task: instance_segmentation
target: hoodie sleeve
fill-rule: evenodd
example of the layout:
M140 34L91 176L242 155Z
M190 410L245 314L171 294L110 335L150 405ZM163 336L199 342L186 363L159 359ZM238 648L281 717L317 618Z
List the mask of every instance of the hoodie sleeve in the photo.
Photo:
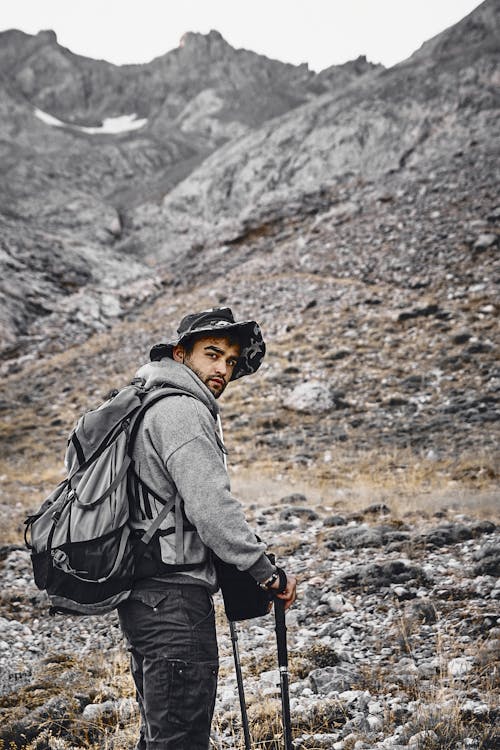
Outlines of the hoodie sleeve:
M200 430L197 435L184 442L172 452L166 461L166 467L180 494L184 501L185 512L190 522L194 524L203 543L210 548L223 560L234 565L241 570L246 570L258 581L266 580L274 571L274 567L264 553L265 545L257 540L246 520L240 502L231 494L229 480L220 449L215 438L215 426L211 417L204 418L202 405L194 404L198 413Z

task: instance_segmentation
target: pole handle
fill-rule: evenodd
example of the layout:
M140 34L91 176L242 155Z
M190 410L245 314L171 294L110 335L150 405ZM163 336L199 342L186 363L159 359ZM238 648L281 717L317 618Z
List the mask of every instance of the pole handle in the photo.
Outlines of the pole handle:
M278 655L278 663L280 667L288 667L288 659L286 639L287 627L286 629L285 610L285 605L283 601L276 596L274 600L275 616L275 625Z

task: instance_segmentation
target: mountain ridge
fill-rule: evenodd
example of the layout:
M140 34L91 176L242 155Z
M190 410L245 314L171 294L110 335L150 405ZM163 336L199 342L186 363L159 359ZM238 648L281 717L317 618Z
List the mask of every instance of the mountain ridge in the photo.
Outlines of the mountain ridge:
M23 350L33 334L28 333L40 314L50 318L62 306L65 318L68 293L78 310L82 298L77 290L85 288L93 300L97 327L111 322L102 315L99 297L130 283L132 277L151 277L150 260L145 261L134 228L133 211L138 204L154 206L214 150L331 87L335 69L330 70L326 78L308 89L315 76L304 67L269 60L249 51L234 51L216 31L206 37L188 33L182 47L157 58L147 65L119 66L78 56L58 45L55 33L48 31L32 36L17 31L3 32L0 56L0 136L2 140L2 207L0 217L4 222L3 249L4 282L0 294L3 310L0 326L2 333L2 356L16 361L21 341ZM104 117L125 115L148 118L143 128L115 135L85 134L78 127L99 126ZM52 254L53 242L66 248L66 263L75 271L68 274L85 283L72 292L58 280L59 253ZM341 83L371 71L369 62L340 68ZM38 109L62 121L60 127L49 126L34 115ZM16 222L21 219L30 223L26 231L19 231ZM37 295L46 302L29 305L25 301ZM144 286L156 289L156 282L148 278ZM40 257L47 272L40 274ZM119 301L111 309L122 310ZM29 239L33 228L37 239Z
M228 144L220 154L211 156L198 170L166 196L164 207L169 223L167 234L176 230L171 218L178 210L181 230L184 234L183 206L189 206L189 217L235 217L249 201L260 202L266 194L273 195L276 183L285 189L305 189L330 171L330 180L349 171L362 173L366 177L380 177L384 171L397 169L420 158L433 158L432 151L457 151L466 147L472 120L482 108L496 117L500 103L495 82L500 75L498 48L494 43L500 15L494 3L486 2L457 25L435 37L429 50L450 49L449 38L461 52L443 65L439 54L437 59L417 53L406 61L365 80L356 81L340 93L338 97L321 97L284 116L279 124L265 124L242 143ZM491 124L485 123L484 137L494 137ZM482 52L478 66L472 68L479 48ZM255 165L250 176L246 166L248 162ZM470 28L474 31L473 40L467 40ZM321 141L317 136L318 130L322 130ZM206 231L211 233L210 219Z

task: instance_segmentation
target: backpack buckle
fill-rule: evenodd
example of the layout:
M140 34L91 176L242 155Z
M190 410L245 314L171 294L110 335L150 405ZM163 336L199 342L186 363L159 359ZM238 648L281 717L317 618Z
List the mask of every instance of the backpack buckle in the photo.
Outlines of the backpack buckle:
M54 563L59 567L64 569L65 566L67 566L68 556L64 551L60 549L52 550L52 555Z

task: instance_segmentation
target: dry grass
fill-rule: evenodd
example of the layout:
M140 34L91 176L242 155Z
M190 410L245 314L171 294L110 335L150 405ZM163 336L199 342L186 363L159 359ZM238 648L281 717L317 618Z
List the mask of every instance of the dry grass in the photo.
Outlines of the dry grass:
M494 705L490 705L490 710L482 715L473 716L464 711L464 707L457 701L444 696L439 690L434 701L426 696L426 705L420 705L411 719L407 722L401 735L401 742L407 743L411 737L418 735L419 739L418 746L422 750L455 750L459 747L465 747L462 743L467 742L469 747L473 747L479 750L497 750L500 739L499 727L495 725ZM388 723L390 727L391 717Z
M281 750L284 746L281 702L277 699L267 698L262 700L255 701L248 706L249 731L253 748L261 750ZM292 736L308 735L312 738L317 735L336 731L343 726L347 718L338 701L324 700L319 700L312 709L299 712L292 714ZM213 742L211 747L221 750L225 748L232 750L244 750L244 743L242 735L240 716L235 712L228 712L221 716L216 716L214 720L214 727L218 743ZM313 750L326 747L325 745L317 746L311 738L311 742L301 742L300 747L304 749Z
M247 508L254 506L261 508L278 504L284 496L296 493L305 495L307 506L321 512L359 512L373 503L387 504L394 517L402 517L415 512L432 514L441 509L470 512L479 517L498 519L498 486L492 457L465 457L458 461L429 462L419 461L407 454L385 456L369 455L337 456L335 463L326 470L322 467L313 466L307 469L281 469L261 461L249 468L241 467L230 469L233 492ZM34 511L63 477L62 454L49 458L40 445L32 451L27 437L25 447L16 457L3 463L0 475L0 514L2 521L0 532L0 544L18 544L22 542L23 520L28 513ZM286 549L281 550L281 554L292 553L301 543L300 535L291 535Z
M47 656L35 671L29 684L3 696L0 700L2 711L2 729L11 728L10 734L16 739L7 743L0 739L0 750L72 750L77 747L89 750L132 750L135 744L138 727L138 718L116 712L111 712L96 720L86 720L82 718L82 705L93 703L98 704L110 699L132 699L134 695L133 683L128 668L128 659L122 652L105 661L98 655L82 658L72 655L60 653ZM28 736L21 734L16 736L15 723L17 718L24 718L24 727L28 726ZM37 709L46 705L47 701L52 701L52 711L37 713ZM33 712L33 721L26 724L26 712Z
M413 680L399 679L397 669L391 664L361 668L358 688L376 695L390 692L399 696L408 707L402 710L397 709L384 715L384 734L390 734L399 728L401 744L406 745L413 736L419 735L418 747L424 750L453 750L469 746L477 750L496 750L500 741L500 733L498 725L498 699L500 687L500 650L495 654L488 652L483 659L477 658L481 651L476 643L472 642L469 654L458 649L454 626L433 604L433 610L429 620L436 624L433 629L433 648L437 666L434 675L424 678L415 673ZM414 639L418 637L423 622L405 616L402 610L394 637L400 643L401 653L413 657ZM474 667L466 679L453 677L448 670L448 664L453 658L470 656ZM467 699L462 696L469 696L481 702L484 707L484 712L474 713L467 705Z
M354 455L336 456L335 464L327 470L313 466L307 469L293 470L280 472L276 467L258 465L254 467L231 470L233 491L248 505L254 503L259 507L273 505L285 496L297 493L306 496L308 506L325 511L359 511L374 503L386 503L396 517L419 511L431 513L444 508L473 512L480 517L498 517L498 479L492 470L493 458L465 457L457 462L445 461L441 462L419 461L407 453L389 456L370 455ZM466 473L472 466L479 467L476 480L468 479ZM462 472L461 480L450 478L458 471Z

